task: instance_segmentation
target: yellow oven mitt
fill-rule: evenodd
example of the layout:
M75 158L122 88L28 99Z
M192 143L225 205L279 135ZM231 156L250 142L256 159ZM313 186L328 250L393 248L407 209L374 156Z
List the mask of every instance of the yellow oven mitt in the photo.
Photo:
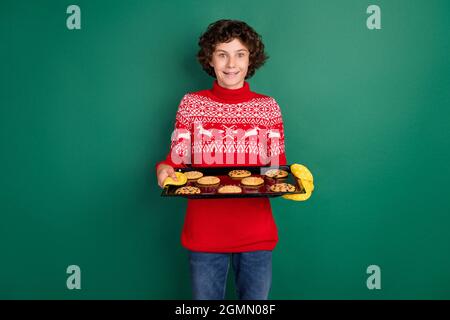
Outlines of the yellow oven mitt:
M292 173L297 179L300 185L304 188L306 193L300 194L288 194L281 196L285 199L296 201L304 201L309 199L314 189L313 176L312 174L306 166L299 164L292 164L290 167Z
M183 185L187 183L187 178L185 174L180 172L175 172L176 178L178 180L174 180L172 177L168 177L164 180L163 185L163 187L166 187L168 185L172 185L179 186Z

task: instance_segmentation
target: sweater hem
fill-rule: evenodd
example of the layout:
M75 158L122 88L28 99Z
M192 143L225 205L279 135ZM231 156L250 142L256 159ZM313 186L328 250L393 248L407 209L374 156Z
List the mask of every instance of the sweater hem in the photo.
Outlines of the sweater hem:
M252 244L233 247L220 248L206 247L187 244L182 242L182 246L186 249L192 251L200 252L219 253L235 253L255 251L266 250L270 251L274 250L279 240L260 242Z

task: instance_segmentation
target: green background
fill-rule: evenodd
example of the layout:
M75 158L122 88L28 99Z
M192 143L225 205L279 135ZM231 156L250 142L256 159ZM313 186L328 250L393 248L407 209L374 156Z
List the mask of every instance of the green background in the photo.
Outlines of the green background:
M439 1L185 1L22 1L0 1L1 62L0 255L0 299L191 299L187 255L180 243L186 200L161 198L153 166L166 155L179 101L185 93L211 87L212 81L195 60L198 38L209 23L222 18L244 19L263 36L270 59L249 82L252 90L275 97L281 107L285 126L288 163L305 163L315 175L316 191L308 202L295 202L277 198L272 203L280 240L273 254L273 282L270 299L450 299L450 201L449 192L450 124L449 1ZM81 6L81 30L66 29L66 8L72 3ZM366 9L371 3L381 6L382 30L368 30ZM81 290L66 289L66 268L73 263L81 268ZM374 264L381 267L381 290L368 290L366 267ZM235 298L231 272L227 298Z

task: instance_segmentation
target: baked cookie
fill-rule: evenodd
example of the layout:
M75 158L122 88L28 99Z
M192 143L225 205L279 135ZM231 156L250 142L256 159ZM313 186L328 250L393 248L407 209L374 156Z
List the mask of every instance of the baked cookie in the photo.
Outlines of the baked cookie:
M233 170L228 173L228 175L232 178L243 178L251 176L251 172L247 170Z
M271 169L265 172L265 176L276 179L284 178L288 176L288 172L284 170L278 169Z
M272 185L270 188L271 191L276 192L293 192L297 189L296 188L294 185L287 183L279 183Z
M175 194L197 194L201 193L201 190L199 188L191 186L186 186L178 188L175 192Z
M217 177L213 176L205 176L203 177L202 177L197 180L197 184L202 185L214 185L219 183L220 181L221 180Z
M241 193L242 191L242 190L239 186L233 185L227 185L223 186L218 189L218 193L223 193L221 194L230 193Z
M203 173L199 171L186 171L188 172L184 172L184 173L188 180L195 180L201 178L203 175Z
M263 179L259 177L246 177L241 180L241 184L247 186L259 186L263 184L264 184L264 179Z

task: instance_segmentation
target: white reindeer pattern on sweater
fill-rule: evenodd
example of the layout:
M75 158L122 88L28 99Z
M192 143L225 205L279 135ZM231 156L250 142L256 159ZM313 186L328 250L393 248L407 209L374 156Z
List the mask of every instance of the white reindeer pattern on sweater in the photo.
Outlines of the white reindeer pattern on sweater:
M279 107L275 100L269 97L254 98L246 102L232 104L228 103L220 103L202 95L187 93L181 101L176 116L175 129L171 139L172 161L181 159L188 163L196 163L195 159L200 159L199 155L212 154L233 154L244 155L253 160L257 156L263 159L272 159L284 152L284 137L283 124Z

